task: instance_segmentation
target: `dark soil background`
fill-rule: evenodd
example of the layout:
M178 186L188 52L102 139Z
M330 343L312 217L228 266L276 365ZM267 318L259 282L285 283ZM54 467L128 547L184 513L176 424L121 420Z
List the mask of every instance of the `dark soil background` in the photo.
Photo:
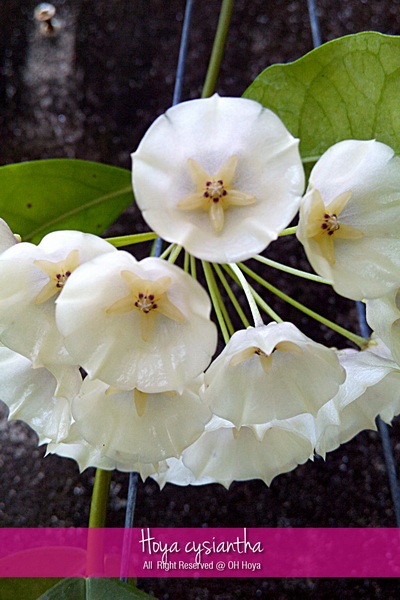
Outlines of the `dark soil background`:
M64 157L88 159L130 168L130 155L155 117L170 107L184 10L184 0L54 0L61 29L55 38L42 37L32 17L36 3L29 0L2 0L0 10L0 164L52 157ZM326 462L317 459L275 479L269 489L260 481L234 483L229 491L218 485L182 488L168 485L162 492L152 480L140 484L135 525L159 527L395 527L395 520L379 436L374 432L365 432L327 457ZM53 456L43 458L44 448L38 448L35 435L22 422L7 423L4 407L0 440L0 527L87 526L94 469L79 473L75 462ZM306 1L237 0L229 39L217 89L221 95L240 96L258 73L272 63L293 61L313 48ZM259 598L293 599L370 598L398 599L397 580L337 580L187 579L140 580L140 587L161 599L224 600ZM360 31L373 30L391 34L400 34L400 0L321 0L317 2L323 41ZM217 21L220 1L195 2L183 99L200 96ZM271 272L271 281L312 308L356 331L357 327L355 304L328 294L326 288ZM319 342L344 347L345 341L277 301L274 308ZM108 526L123 527L128 476L117 472L113 477ZM268 248L268 255L304 269L308 264L294 239L282 239ZM136 209L131 207L108 234L129 233L146 229ZM400 453L400 424L396 421L390 431L397 461ZM139 248L141 256L148 248Z

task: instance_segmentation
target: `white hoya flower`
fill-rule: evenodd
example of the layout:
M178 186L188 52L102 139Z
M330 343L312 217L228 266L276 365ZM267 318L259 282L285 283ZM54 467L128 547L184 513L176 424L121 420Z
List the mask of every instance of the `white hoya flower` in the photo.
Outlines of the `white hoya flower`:
M252 100L241 98L223 98L216 95L210 98L193 100L174 106L154 122L133 155L133 184L136 201L147 223L164 239L181 245L195 257L209 261L225 263L248 259L266 248L290 222L297 212L304 187L304 173L298 149L298 140L293 138L277 115Z
M78 367L69 366L56 366L52 372L45 368L32 368L32 363L26 358L5 347L0 347L0 398L9 408L9 420L21 420L27 423L39 436L39 443L46 443L50 441L58 442L67 436L72 422L71 405L71 400L79 391L82 380Z
M19 236L13 235L12 231L8 225L4 220L0 218L0 253L12 246L16 244L20 241Z
M178 457L184 449L195 441L204 430L205 425L211 417L210 409L199 399L198 390L201 382L199 378L181 393L171 391L153 394L142 392L136 389L125 391L117 390L100 381L86 378L82 384L81 393L72 401L72 414L80 434L90 445L101 446L104 455L115 459L117 453L124 455L130 455L132 463L155 463L173 456Z
M297 237L303 245L311 265L318 274L331 281L334 288L341 295L356 300L381 296L400 283L400 158L394 156L394 151L387 145L374 141L347 140L337 143L325 152L311 171L308 190L301 205Z
M62 295L57 302L56 320L68 349L74 360L86 370L92 379L98 378L110 385L125 390L136 388L149 393L173 390L182 391L187 383L202 372L209 363L215 350L217 339L216 327L209 319L211 304L207 294L200 284L178 267L158 258L147 258L139 262L126 252L120 252L101 256L81 267L72 274Z
M390 349L395 361L400 365L400 288L395 288L382 297L365 301L366 309L366 317L369 325L379 337Z
M143 480L149 476L167 468L166 462L142 464L136 462L134 456L124 453L116 451L112 451L107 456L101 443L94 445L90 444L82 437L76 423L72 423L68 436L59 442L51 442L47 444L46 456L50 454L56 454L61 457L70 458L76 461L81 472L90 467L99 468L105 470L112 470L116 469L120 471L127 472L135 471L139 472Z
M228 488L233 481L241 481L253 479L260 479L269 485L275 476L290 471L313 457L315 438L314 420L311 415L303 414L293 418L250 427L244 426L237 430L232 423L215 416L206 426L206 430L196 442L183 451L181 459L167 459L168 469L151 476L163 487L167 482L179 485L202 485L210 483L220 483Z
M252 424L261 424L277 419L287 419L302 413L316 415L320 407L332 398L337 392L345 377L345 371L340 365L335 352L309 339L291 323L272 323L268 325L239 331L234 334L223 351L211 365L205 375L205 384L204 395L213 413L232 422L236 427Z
M118 252L111 244L94 235L73 231L56 231L45 236L38 246L24 242L14 245L3 252L0 256L0 339L3 344L32 360L35 367L56 364L74 364L65 347L63 339L55 324L55 300L59 295L71 274L78 266L100 254Z
M334 398L319 410L316 420L316 452L324 457L326 453L335 449L365 429L376 429L375 419L379 414L384 421L390 423L394 416L400 413L400 368L388 355L387 350L381 342L377 339L377 345L360 352L355 350L339 351L338 356L342 365L346 370L347 376L345 381Z

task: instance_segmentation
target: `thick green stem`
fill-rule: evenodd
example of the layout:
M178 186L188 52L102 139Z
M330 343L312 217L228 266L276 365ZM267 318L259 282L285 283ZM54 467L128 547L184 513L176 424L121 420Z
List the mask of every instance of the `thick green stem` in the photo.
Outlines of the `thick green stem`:
M349 331L326 318L313 311L281 291L277 288L270 284L250 269L243 264L239 263L239 267L261 285L273 293L299 310L321 323L345 337L353 342L362 349L365 349L368 345L368 340Z
M106 238L106 241L116 247L123 247L125 246L143 242L152 241L158 237L156 233L152 232L143 233L116 237Z
M299 270L280 263L272 260L260 255L254 257L254 259L260 262L278 270L304 278L310 280L329 285L331 285L331 282L317 275Z
M95 479L92 496L89 521L89 528L105 528L107 507L110 487L112 471L107 471L100 469L96 469Z
M222 3L217 29L206 77L202 93L202 99L210 96L214 93L220 69L223 54L229 28L234 5L234 0L223 0Z
M87 576L101 576L104 572L104 534L103 530L106 524L106 517L110 486L112 471L107 471L97 468L96 472L92 496L89 521L89 526L87 548L87 559L86 564L87 572Z

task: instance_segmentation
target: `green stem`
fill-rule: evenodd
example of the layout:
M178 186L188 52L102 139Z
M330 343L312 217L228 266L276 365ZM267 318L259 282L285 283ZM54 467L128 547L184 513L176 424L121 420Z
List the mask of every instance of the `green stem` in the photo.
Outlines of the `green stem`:
M279 237L295 234L297 229L297 226L292 226L294 227L287 228L283 230L279 233Z
M203 270L205 275L207 284L216 316L218 321L221 332L224 339L225 344L229 341L230 337L223 315L219 301L219 292L209 263L205 261L202 261Z
M223 0L222 2L220 14L215 38L208 68L202 94L202 99L210 96L214 93L217 79L219 74L221 63L230 23L234 5L234 0Z
M246 296L252 315L254 322L254 327L261 326L264 324L256 302L252 293L252 291L246 279L240 269L239 266L234 263L229 263L230 269L235 273Z
M368 345L368 340L351 332L313 311L305 306L284 293L272 285L267 282L243 264L239 263L239 267L261 285L273 293L299 310L350 340L360 347L361 349L365 349Z
M221 295L219 288L214 276L212 269L210 269L210 276L215 293L225 322L230 336L232 336L235 330L224 302Z
M302 157L302 162L305 163L314 163L318 161L320 159L321 155L311 155L313 156Z
M190 272L192 277L197 280L197 276L196 261L195 257L192 255L190 255Z
M100 469L96 469L95 479L92 496L89 521L86 562L87 576L101 576L104 572L104 533L103 529L106 524L106 517L110 486L112 472Z
M213 266L226 292L245 328L251 326L241 307L229 284L226 279L219 265L213 262Z
M189 263L190 257L189 253L185 250L184 255L184 263L183 268L186 273L190 272L189 271Z
M257 293L253 287L249 285L249 288L258 306L276 322L281 322L283 321L279 316L261 296ZM233 273L228 265L222 265L225 270L239 286L240 284L238 277ZM248 324L245 326L247 327L250 325Z
M143 233L131 235L106 238L106 241L116 247L121 247L138 243L150 241L154 240L158 237L156 233L152 232L146 232L148 233Z
M175 247L175 244L170 244L164 251L160 256L161 259L166 259L170 254Z
M258 306L276 322L279 323L279 322L283 322L282 318L278 315L266 301L256 292L252 286L249 286L253 296Z
M98 468L96 471L92 496L89 520L89 528L105 528L107 507L110 487L112 471L106 471Z
M299 270L280 263L259 255L252 257L257 261L284 272L291 274L310 280L329 285L331 285L331 282L317 275Z
M182 246L176 244L167 261L173 264L174 264L178 258L180 253L182 250Z

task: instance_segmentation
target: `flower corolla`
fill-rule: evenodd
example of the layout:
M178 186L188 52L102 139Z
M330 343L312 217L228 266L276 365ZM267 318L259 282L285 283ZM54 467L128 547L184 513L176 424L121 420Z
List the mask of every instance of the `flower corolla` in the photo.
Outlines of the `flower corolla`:
M380 340L375 340L377 345L360 352L353 350L338 351L339 359L347 374L345 381L334 398L323 406L318 413L316 420L316 452L322 456L343 444L365 429L376 429L375 419L379 415L385 421L390 423L394 416L400 413L400 368L391 358L386 348Z
M101 254L118 252L111 244L94 235L73 231L56 231L45 236L38 246L25 242L12 245L0 255L0 340L4 345L30 359L35 367L57 364L76 364L66 350L63 338L55 325L55 300L62 292L72 272L85 262Z
M181 245L195 257L209 261L225 263L248 259L266 248L290 222L297 212L304 187L304 173L298 149L298 140L292 137L276 114L254 101L242 98L223 98L215 95L211 98L187 101L171 108L154 122L133 155L133 186L136 200L146 222L164 239Z
M251 427L243 426L238 430L228 421L215 416L206 426L206 430L197 441L184 451L180 460L174 459L167 460L167 468L152 476L162 488L167 482L179 485L201 485L211 483L219 483L228 488L233 481L241 481L253 479L259 479L270 485L272 479L278 475L289 471L313 457L315 434L313 417L304 414L287 420L275 421Z
M320 407L336 394L345 377L345 371L340 365L334 351L314 342L303 334L292 323L271 323L271 324L239 331L234 334L220 355L211 364L205 375L204 395L213 413L232 422L236 427L252 424L261 424L277 419L286 419L304 413L316 415Z
M89 444L102 447L103 454L110 457L117 452L130 456L131 463L155 463L173 456L178 457L184 449L195 441L204 430L204 426L211 417L210 409L199 399L198 390L201 382L198 378L180 394L176 390L154 394L142 392L136 389L125 391L116 390L100 381L86 378L79 394L72 402L72 412L77 428L82 436Z
M87 371L92 379L99 379L110 385L122 390L138 389L143 392L152 393L175 390L181 393L187 383L202 372L209 363L216 347L217 337L215 324L209 319L211 305L208 295L199 283L178 267L158 258L147 258L139 262L128 253L121 251L111 254L105 254L84 265L71 275L63 293L57 301L56 318L58 327L65 338L65 344L73 359Z
M303 245L309 261L317 273L332 282L334 289L341 295L356 300L379 297L398 285L400 278L400 234L399 221L400 199L400 158L394 156L393 148L376 141L345 140L336 144L325 152L311 171L308 188L301 205L297 237Z
M32 363L28 359L5 347L0 346L0 398L9 408L9 420L19 419L27 423L39 436L39 443L58 442L68 436L72 422L71 401L79 391L82 380L78 367L55 365L53 372L45 368L32 368Z
M386 295L378 298L365 301L366 309L366 317L369 325L390 350L395 361L400 365L400 288L395 288Z

